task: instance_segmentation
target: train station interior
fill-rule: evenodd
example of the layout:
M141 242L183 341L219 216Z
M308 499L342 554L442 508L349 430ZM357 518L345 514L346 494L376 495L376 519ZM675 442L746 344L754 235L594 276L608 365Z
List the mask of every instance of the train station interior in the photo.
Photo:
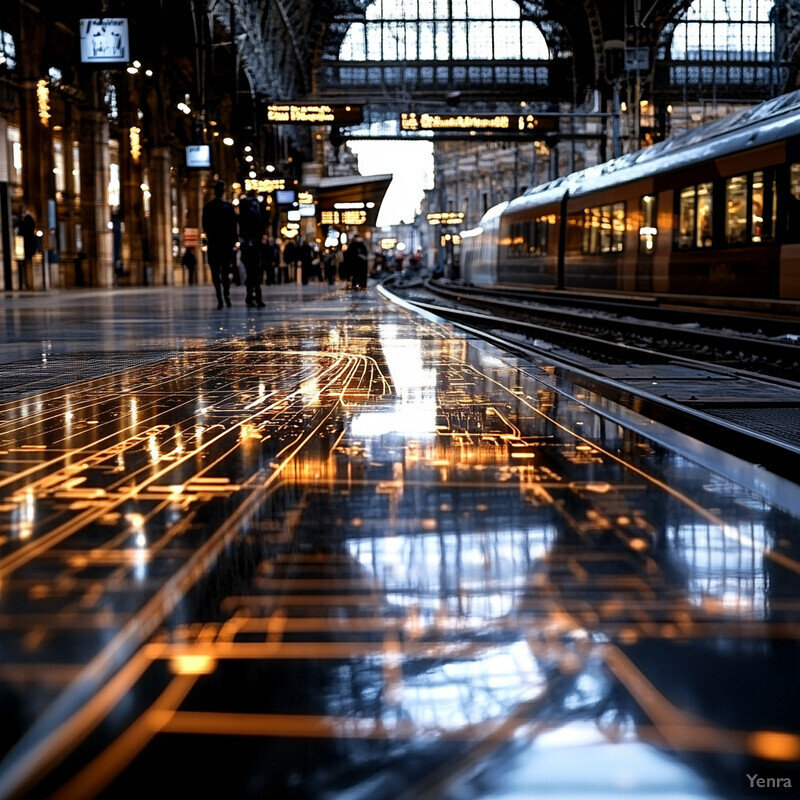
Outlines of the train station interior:
M720 800L800 796L800 8L796 0L215 0L4 0L0 11L0 539L0 800L252 799L291 800Z

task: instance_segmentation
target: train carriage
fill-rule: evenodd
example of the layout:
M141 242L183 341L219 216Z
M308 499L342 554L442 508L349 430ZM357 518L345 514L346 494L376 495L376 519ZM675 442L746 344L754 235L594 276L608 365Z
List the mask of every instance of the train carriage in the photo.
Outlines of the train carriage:
M464 280L474 284L530 285L558 288L782 299L800 299L800 90L666 140L654 146L530 189L525 195L488 211L475 235L466 241L462 258Z

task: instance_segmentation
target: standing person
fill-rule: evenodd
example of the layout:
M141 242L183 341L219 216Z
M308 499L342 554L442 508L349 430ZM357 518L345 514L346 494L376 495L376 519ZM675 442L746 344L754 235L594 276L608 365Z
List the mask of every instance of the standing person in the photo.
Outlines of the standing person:
M191 246L186 247L181 263L183 267L185 267L187 271L187 281L188 285L194 285L194 277L197 259L194 253L194 248Z
M288 282L288 269L285 258L285 245L280 238L276 238L275 245L276 283L279 284Z
M324 270L324 277L328 284L332 286L335 282L336 276L336 265L334 259L337 251L329 249L324 254L322 259Z
M314 257L314 252L310 243L305 239L299 246L298 260L300 264L301 274L301 280L303 285L307 285L313 272L313 268L312 264Z
M223 199L226 187L225 182L220 180L214 184L214 198L204 206L202 216L202 225L208 241L208 262L218 302L218 309L223 308L223 298L228 307L232 306L229 295L230 283L228 271L234 252L234 248L237 241L237 227L236 216L232 205Z
M367 289L368 257L368 250L363 238L359 235L356 235L348 248L346 255L350 268L349 270L351 277L353 289Z
M281 267L281 274L284 283L291 281L293 277L291 267L295 267L298 259L298 249L291 238L284 245L282 253L282 261L284 266Z
M262 212L258 198L254 190L250 190L239 202L239 231L241 246L241 256L246 272L246 304L250 307L264 307L261 294L261 261L262 239L264 232L266 220Z
M19 227L19 234L23 237L24 257L24 268L20 276L20 289L28 289L33 288L33 260L37 252L39 243L36 233L36 225L33 215L27 210L23 210L20 220Z
M275 269L280 258L280 252L277 246L267 234L262 238L261 257L261 268L264 275L266 285L272 285L275 283Z

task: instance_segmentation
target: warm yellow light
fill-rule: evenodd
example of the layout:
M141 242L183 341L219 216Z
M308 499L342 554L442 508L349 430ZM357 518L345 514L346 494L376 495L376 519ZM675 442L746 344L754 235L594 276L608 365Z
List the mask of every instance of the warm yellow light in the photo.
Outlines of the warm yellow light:
M131 156L134 163L138 163L141 155L141 141L140 137L141 131L140 127L132 126L129 131L130 149Z
M205 675L213 673L216 667L216 660L207 655L201 654L183 654L175 657L170 660L170 669L174 674L183 675Z
M47 83L44 79L40 79L37 83L37 93L38 113L41 123L45 126L49 126L49 119L51 118L49 102L49 90Z
M766 759L784 761L794 761L800 758L800 736L794 734L771 731L759 731L750 735L748 739L748 749L752 755Z

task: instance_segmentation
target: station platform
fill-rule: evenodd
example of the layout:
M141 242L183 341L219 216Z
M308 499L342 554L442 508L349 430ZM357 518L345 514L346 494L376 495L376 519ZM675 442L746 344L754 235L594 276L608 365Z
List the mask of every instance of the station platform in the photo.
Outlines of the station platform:
M306 798L310 799L730 798L756 796L752 775L789 783L787 798L800 787L800 489L796 484L592 395L545 361L527 361L440 322L394 306L371 286L365 293L315 284L265 287L265 309L250 309L233 287L233 308L217 310L211 286L9 294L0 299L0 700L0 798Z

